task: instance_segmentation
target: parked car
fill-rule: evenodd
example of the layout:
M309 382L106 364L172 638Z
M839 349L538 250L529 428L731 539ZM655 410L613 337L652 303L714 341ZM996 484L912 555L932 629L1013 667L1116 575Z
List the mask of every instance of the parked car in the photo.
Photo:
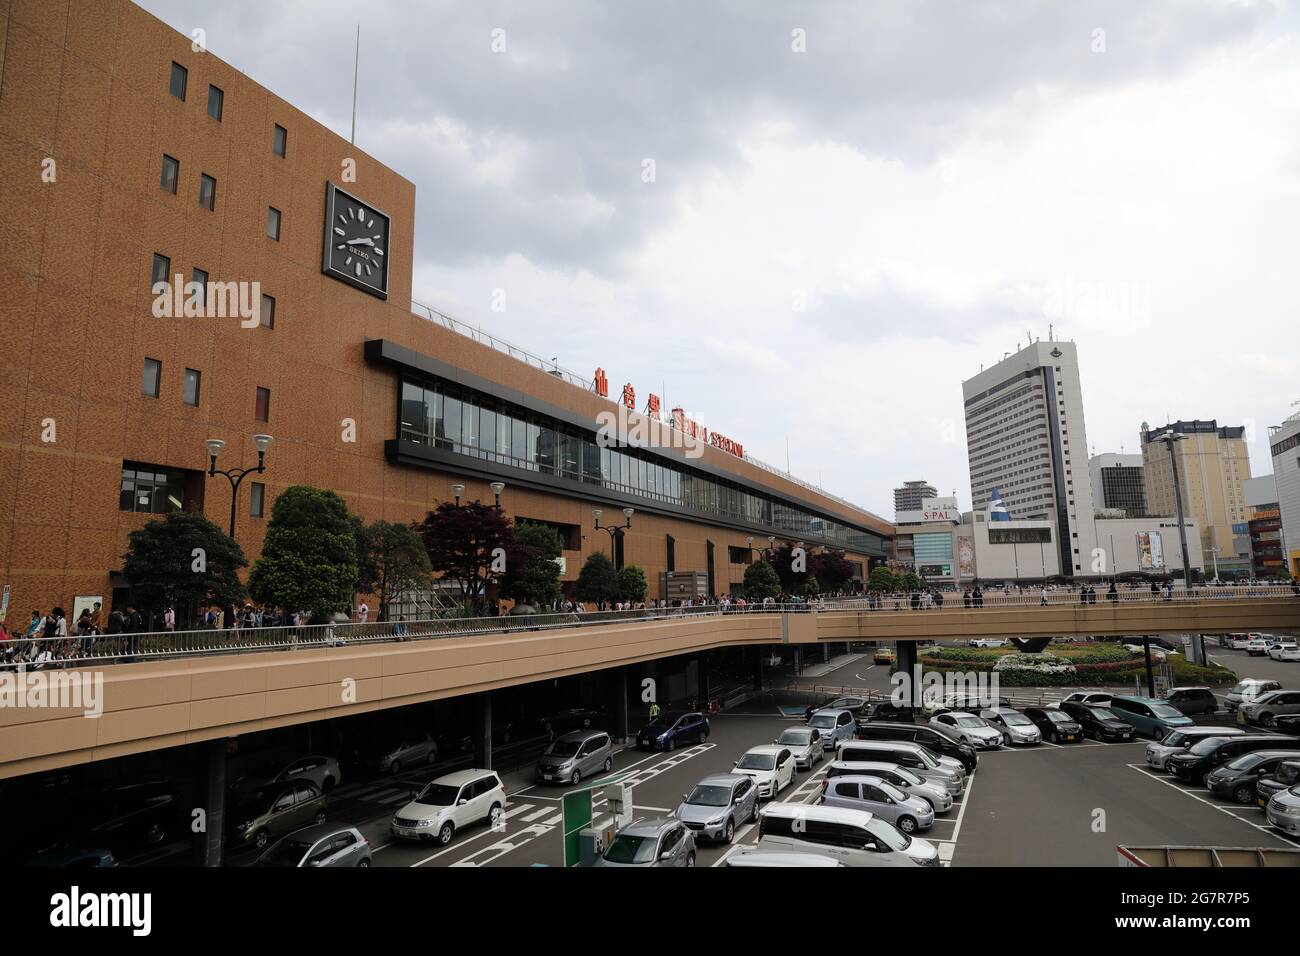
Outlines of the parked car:
M773 803L760 812L758 848L763 851L800 852L829 856L849 866L941 866L935 845L916 837L912 837L865 811L826 806L783 803Z
M991 708L980 711L980 716L1002 733L1003 741L1006 745L1036 745L1042 741L1042 734L1034 722L1020 712L1012 708Z
M961 741L981 749L997 749L1002 746L1004 739L1002 731L981 717L962 711L955 711L937 715L930 720L931 725L948 730Z
M1293 756L1278 763L1273 770L1256 781L1257 800L1259 805L1266 808L1270 798L1278 793L1287 790L1300 784L1300 758Z
M481 821L495 827L503 818L507 802L504 786L495 772L483 769L466 769L438 777L413 794L409 802L395 813L390 826L393 836L401 839L436 840L443 845L449 844L455 833Z
M860 696L842 696L829 699L817 705L810 705L805 708L805 722L809 721L815 712L822 710L848 710L857 721L864 721L866 717L866 709L870 702L868 698Z
M699 744L706 740L710 733L709 721L701 712L667 711L637 733L637 748L672 751L685 744Z
M1133 739L1135 732L1134 725L1122 719L1105 706L1063 702L1059 708L1080 724L1085 735L1099 741L1125 742Z
M979 763L975 748L953 736L947 728L937 726L884 722L870 722L858 731L861 740L876 740L909 741L921 745L940 757L950 760L961 766L965 774L973 773Z
M946 813L953 807L955 793L949 791L947 784L941 780L927 778L915 771L896 763L877 761L857 762L856 761L833 761L826 769L821 786L824 794L830 780L838 776L861 774L876 776L912 796L925 800L936 814Z
M398 774L404 768L420 765L430 765L436 762L438 754L437 744L429 732L400 732L389 736L381 745L378 760L378 768L381 773Z
M794 782L796 769L795 758L789 749L775 745L760 745L749 750L735 762L735 773L751 777L757 786L759 799L773 798L782 790Z
M560 711L543 718L538 721L542 734L551 738L576 730L589 729L595 726L608 725L607 715L602 711L592 708L581 707Z
M1244 650L1254 635L1238 634L1229 635L1228 645L1231 649L1238 650Z
M794 756L798 768L812 769L813 765L823 759L825 750L818 728L808 726L799 726L786 728L773 742L777 745L788 748Z
M1170 756L1166 763L1170 772L1180 780L1192 782L1202 781L1215 768L1244 754L1259 750L1300 750L1300 737L1289 737L1278 735L1241 735L1233 737L1211 737L1203 739L1184 752Z
M876 776L864 775L846 775L835 778L823 791L820 800L821 805L868 811L892 824L906 835L927 830L933 826L935 812L927 801L911 796Z
M726 867L767 868L812 867L842 867L846 865L830 857L811 853L768 851L753 849L733 853L725 859L722 865Z
M1293 642L1280 642L1268 651L1268 656L1275 661L1287 661L1291 662L1300 661L1300 646Z
M1060 703L1071 703L1107 705L1114 695L1109 692L1084 692L1080 691L1071 693L1061 700Z
M1164 697L1165 702L1183 714L1189 716L1206 713L1215 713L1218 709L1218 701L1210 688L1203 686L1184 686L1171 688Z
M618 831L603 855L596 863L597 866L612 867L641 866L652 867L694 867L696 859L695 839L689 828L675 817L639 818Z
M941 785L953 796L961 795L966 785L966 773L958 762L949 758L939 756L915 742L899 740L859 740L844 742L837 751L836 762L858 763L871 762L893 763L910 770L926 779Z
M969 646L976 648L993 648L1004 647L1008 643L1006 639L992 638L977 638L969 640Z
M356 828L340 824L321 823L295 831L282 838L263 853L256 861L256 866L313 868L330 867L371 867L371 850L368 842Z
M189 821L182 819L182 810L177 792L169 783L162 781L150 781L114 788L68 808L68 816L59 815L66 833L75 834L83 845L94 848L105 847L120 859L138 850L164 842L170 834L180 833Z
M1147 764L1156 770L1167 771L1167 758L1176 753L1184 752L1197 742L1210 737L1219 737L1242 736L1246 732L1238 728L1222 726L1201 726L1173 730L1162 739L1147 745L1145 754Z
M851 711L842 709L825 709L815 712L808 720L808 726L818 730L824 750L833 750L840 741L853 739L857 732L857 723Z
M1275 718L1275 728L1285 734L1294 735L1300 735L1300 715L1294 714L1289 715L1285 715Z
M1266 656L1268 652L1269 646L1268 642L1261 638L1256 638L1248 641L1245 646L1245 650L1249 656Z
M274 839L313 823L318 824L325 822L327 803L325 795L315 783L305 778L262 789L252 795L244 797L234 808L232 814L235 824L228 833L228 839L232 844L263 849Z
M737 826L758 819L758 788L753 779L745 775L724 773L709 775L698 782L689 794L684 794L682 803L676 808L674 815L701 839L715 840L731 844Z
M1178 727L1192 726L1194 721L1164 701L1148 697L1121 695L1111 698L1108 708L1115 716L1135 726L1137 734L1156 740L1162 739L1169 731Z
M1271 824L1284 832L1294 835L1300 835L1300 784L1274 795L1269 801L1266 807L1266 817Z
M586 777L603 772L608 773L612 767L613 748L610 736L605 732L597 730L581 730L565 733L555 738L539 758L535 773L538 782L557 782L576 786Z
M870 702L864 710L867 722L877 721L910 723L915 720L916 710L913 706L895 703L892 699L883 700Z
M49 848L22 863L23 866L77 869L114 867L118 865L111 851L106 848L90 848L82 846L59 845Z
M967 693L954 693L942 697L930 708L931 716L948 711L961 711L977 715L981 710L993 707L1010 707L1009 698Z
M1252 700L1243 702L1238 708L1238 718L1240 722L1268 727L1276 726L1278 717L1300 713L1300 690L1277 690L1267 692Z
M1040 730L1043 740L1058 744L1068 742L1075 742L1083 740L1083 727L1070 715L1057 707L1029 707L1024 709L1024 713Z
M323 793L329 793L341 780L341 772L338 763L332 756L303 756L295 758L276 757L264 760L249 773L237 779L231 788L237 801L245 797L262 795L269 789L278 789L280 784L305 780L313 784Z
M1244 702L1257 699L1267 692L1284 689L1279 681L1270 679L1245 678L1239 681L1227 694L1224 702L1226 710L1230 713L1236 712Z
M1243 804L1254 804L1257 799L1256 787L1260 778L1271 773L1284 761L1297 759L1297 750L1257 750L1237 757L1211 771L1206 778L1206 787L1216 795Z
M894 649L882 646L877 646L873 652L873 664L880 665L892 665L896 660L896 653Z

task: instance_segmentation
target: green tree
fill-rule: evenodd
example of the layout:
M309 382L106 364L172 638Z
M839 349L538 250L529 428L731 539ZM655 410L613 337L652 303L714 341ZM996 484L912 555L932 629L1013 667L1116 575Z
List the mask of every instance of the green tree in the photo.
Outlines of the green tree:
M619 595L617 575L611 560L600 551L589 556L581 570L575 586L575 594L580 601L595 603L599 607L603 607L617 600Z
M644 570L637 565L626 565L617 571L616 580L618 599L624 602L641 602L645 600L648 592L648 584Z
M355 527L344 501L334 492L309 486L291 486L277 497L268 525L262 553L249 575L249 590L256 600L266 605L310 612L315 620L325 619L334 612L350 607L358 577Z
M768 597L775 598L781 593L781 582L772 565L765 560L759 560L750 564L745 570L743 584L743 589L746 599L750 601L762 601Z
M390 602L405 592L428 589L432 572L428 556L422 540L411 525L378 520L369 525L357 523L359 528L357 593L378 594L378 606L381 612L386 612Z
M900 589L899 576L894 570L884 565L878 565L870 571L868 586L868 590L879 593L896 591Z
M564 541L559 531L552 527L534 522L520 521L513 527L517 554L514 560L509 562L500 586L501 595L518 603L544 607L560 599L562 592L558 559L562 554Z
M428 554L432 570L443 578L457 584L467 608L482 608L489 585L499 581L515 560L510 559L512 552L518 557L517 544L511 522L498 507L476 501L459 504L443 502L415 527Z
M899 589L905 591L924 590L926 585L924 581L914 572L909 570L901 573L899 577Z
M161 610L169 604L174 605L179 623L193 623L200 607L215 604L227 605L241 602L247 594L238 574L248 563L239 545L201 513L177 511L129 533L127 550L123 556L123 572L132 585L134 600L144 610Z
M816 576L812 574L808 574L801 586L799 593L810 598L822 592L822 588Z

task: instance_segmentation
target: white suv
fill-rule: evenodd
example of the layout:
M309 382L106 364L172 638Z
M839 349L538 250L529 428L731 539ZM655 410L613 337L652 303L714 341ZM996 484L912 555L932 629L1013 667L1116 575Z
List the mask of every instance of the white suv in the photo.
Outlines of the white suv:
M470 769L445 775L434 780L412 796L411 801L395 814L391 823L391 832L398 838L420 840L436 839L442 845L449 844L456 831L481 822L496 827L502 823L507 802L504 787L496 773L490 770Z

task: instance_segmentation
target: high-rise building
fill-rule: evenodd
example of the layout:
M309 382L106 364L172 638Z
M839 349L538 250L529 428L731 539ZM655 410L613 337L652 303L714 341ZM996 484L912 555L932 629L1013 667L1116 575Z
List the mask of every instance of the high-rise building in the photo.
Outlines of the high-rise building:
M1089 458L1089 475L1094 508L1099 511L1112 509L1124 512L1126 517L1141 517L1147 515L1142 454L1126 454L1104 453Z
M1283 539L1283 550L1287 568L1293 577L1300 577L1300 411L1286 418L1283 424L1269 428L1269 439Z
M1084 474L1087 446L1076 347L1072 342L1047 341L1025 347L963 383L973 513L985 513L995 487L999 490L1011 520L1050 520L1055 531L1052 546L1059 557L1060 574L1071 576L1091 573L1094 544L1092 488Z
M1250 560L1252 576L1256 578L1272 578L1287 572L1287 562L1283 548L1280 510L1274 476L1270 474L1248 479L1244 490L1248 520L1245 525L1245 547L1239 542L1243 535L1236 533L1241 525L1234 526L1234 541L1237 553Z
M1248 521L1244 484L1251 476L1248 450L1243 426L1219 426L1215 420L1177 421L1152 431L1144 422L1141 431L1147 506L1152 514L1170 516L1177 514L1169 450L1161 437L1169 431L1186 437L1172 445L1178 468L1184 517L1197 519L1205 553L1217 561L1221 572L1245 572L1248 566L1240 566L1233 539L1233 525Z
M918 511L922 510L924 500L937 497L937 489L925 481L906 481L902 487L894 488L894 498L896 515L903 512Z

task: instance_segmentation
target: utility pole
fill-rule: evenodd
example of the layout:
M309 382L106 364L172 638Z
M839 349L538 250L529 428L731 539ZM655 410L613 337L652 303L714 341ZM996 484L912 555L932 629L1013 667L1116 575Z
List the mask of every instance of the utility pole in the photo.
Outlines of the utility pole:
M359 65L359 39L360 25L358 20L356 32L356 39L354 61L354 85L352 111L352 125L350 143L355 144L356 111Z

